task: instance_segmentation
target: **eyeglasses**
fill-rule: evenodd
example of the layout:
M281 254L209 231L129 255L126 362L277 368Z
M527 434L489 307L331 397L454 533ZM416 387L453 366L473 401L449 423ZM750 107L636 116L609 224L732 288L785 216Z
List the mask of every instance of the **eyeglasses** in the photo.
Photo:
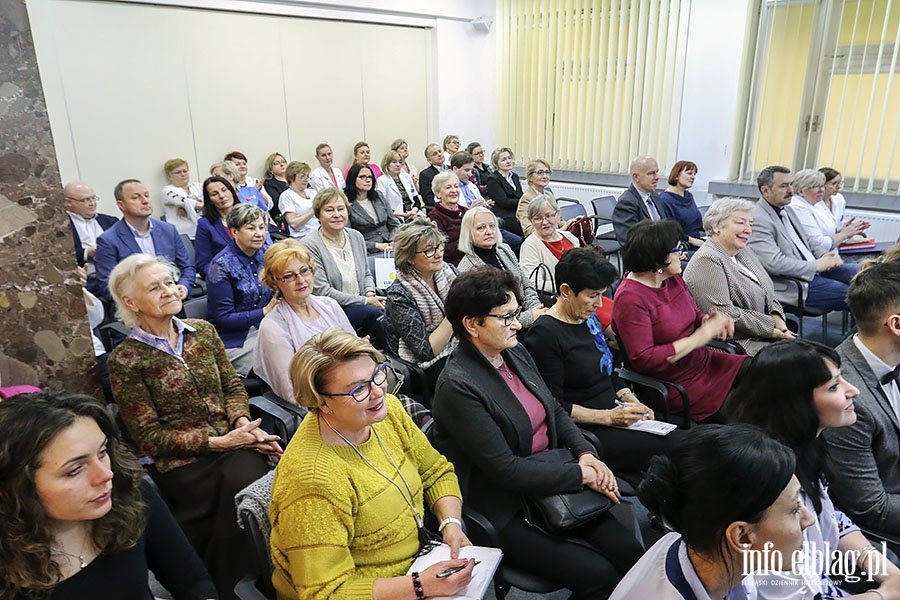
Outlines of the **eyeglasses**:
M277 280L282 283L291 283L295 281L299 277L306 277L311 271L310 267L305 266L301 266L296 272L288 272L280 277L276 277Z
M502 319L505 327L510 327L514 319L518 318L522 311L522 307L517 307L514 311L507 313L503 315L497 315L489 313L485 316Z
M552 172L551 170L538 170L533 172L534 175L541 176L549 176L553 173Z
M435 256L435 254L439 252L443 253L445 246L443 242L435 246L428 247L421 251L417 251L416 254L424 254L427 258L431 258Z
M539 223L544 221L551 222L551 223L558 218L559 213L555 213L551 215L539 215L532 218L531 221L535 223Z
M358 175L357 179L369 180L373 179L373 176L369 175Z
M71 197L67 197L67 199L80 203L85 204L90 203L95 204L99 202L99 197L95 195L94 196L80 199Z
M358 403L363 402L369 398L372 385L380 386L384 384L387 378L386 368L389 363L383 362L378 366L370 379L353 388L349 393L327 394L322 392L320 395L329 397L350 396Z
M669 253L686 254L688 250L687 245L682 241L677 244L676 247L669 250Z

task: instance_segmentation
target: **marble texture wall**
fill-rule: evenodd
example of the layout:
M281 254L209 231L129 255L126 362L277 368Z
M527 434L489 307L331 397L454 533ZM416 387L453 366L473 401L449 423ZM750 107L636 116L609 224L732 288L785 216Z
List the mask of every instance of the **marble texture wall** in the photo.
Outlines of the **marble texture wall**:
M7 356L23 362L36 370L40 386L99 394L93 350L81 288L73 278L75 263L72 240L64 207L60 178L27 12L24 0L3 0L0 4L0 325L0 358ZM20 383L4 379L3 384Z

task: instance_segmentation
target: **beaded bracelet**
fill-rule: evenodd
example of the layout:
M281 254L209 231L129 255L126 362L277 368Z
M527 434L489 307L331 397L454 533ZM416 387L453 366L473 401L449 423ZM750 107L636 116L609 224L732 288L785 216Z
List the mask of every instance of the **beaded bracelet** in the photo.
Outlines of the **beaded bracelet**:
M420 579L419 573L415 571L411 573L415 594L417 600L424 600L426 597L424 593Z

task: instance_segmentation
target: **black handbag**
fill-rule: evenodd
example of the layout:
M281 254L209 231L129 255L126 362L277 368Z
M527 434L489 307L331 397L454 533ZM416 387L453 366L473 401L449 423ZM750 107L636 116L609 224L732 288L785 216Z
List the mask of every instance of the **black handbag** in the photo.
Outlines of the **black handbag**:
M540 529L552 534L564 533L599 517L607 512L612 507L612 501L606 496L589 488L584 488L580 491L571 493L563 493L544 496L535 495L526 497L523 509L527 521ZM576 464L577 460L569 449L561 448L537 453L526 458L537 461L558 464Z

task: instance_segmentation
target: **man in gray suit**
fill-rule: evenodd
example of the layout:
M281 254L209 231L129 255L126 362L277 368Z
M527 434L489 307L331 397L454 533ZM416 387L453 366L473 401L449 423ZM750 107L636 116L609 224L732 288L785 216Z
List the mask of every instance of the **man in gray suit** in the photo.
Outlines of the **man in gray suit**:
M612 220L617 241L624 246L629 229L640 221L648 219L656 221L666 217L662 202L656 190L659 179L659 167L657 161L651 156L639 156L634 158L630 166L632 184L618 199L612 215Z
M847 310L845 299L848 284L859 268L856 264L844 264L836 251L824 252L817 256L812 251L799 220L789 205L793 194L792 186L793 178L790 170L781 166L768 166L760 172L757 181L762 199L758 201L752 212L752 232L749 244L773 281L777 298L781 303L794 306L798 305L798 286L806 305L831 310Z
M822 435L828 446L832 467L829 477L830 491L838 506L860 525L895 537L900 537L900 415L900 389L896 378L900 361L900 263L878 263L861 271L849 287L848 302L857 320L858 332L838 346L837 351L842 361L841 369L844 379L859 389L860 394L854 401L857 419L854 425L824 430Z

